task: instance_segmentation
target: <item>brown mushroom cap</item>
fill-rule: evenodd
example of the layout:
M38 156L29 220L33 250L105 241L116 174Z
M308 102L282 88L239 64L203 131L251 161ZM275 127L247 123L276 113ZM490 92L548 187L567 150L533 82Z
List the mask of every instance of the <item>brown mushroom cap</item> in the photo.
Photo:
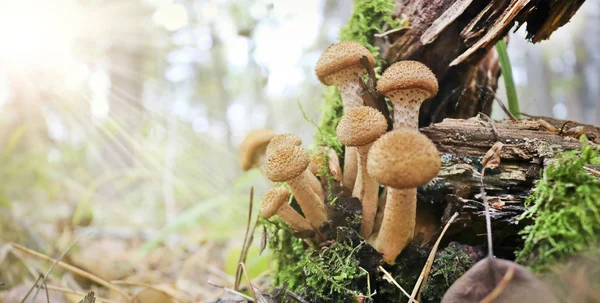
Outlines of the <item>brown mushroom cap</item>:
M367 166L368 173L381 184L399 189L406 188L413 188L427 183L437 175L441 166L440 156L437 149L431 140L416 130L408 129L400 129L389 132L378 139L371 147L368 155Z
M293 179L305 171L310 162L310 157L306 150L301 147L294 145L282 145L284 146L279 146L272 150L266 160L264 167L266 176L273 182L284 182Z
M369 50L359 43L354 41L344 41L330 45L322 54L318 60L315 68L316 74L320 81L326 85L331 85L331 81L328 81L327 77L344 69L361 65L360 60L365 55L373 66L375 61Z
M385 133L387 129L387 121L381 112L373 107L365 106L361 106L348 111L341 117L336 130L337 137L343 145L350 146L362 146L371 143Z
M279 187L271 188L266 194L263 199L261 207L261 214L267 219L271 217L276 214L279 209L283 204L283 203L287 203L290 195L289 191L284 187Z
M377 90L384 95L396 90L409 89L421 89L427 91L430 95L426 98L430 98L436 95L438 91L438 82L434 73L425 65L422 62L406 60L397 62L386 69L377 84Z
M267 147L266 151L267 155L268 155L270 151L274 149L278 146L285 145L295 145L299 146L303 143L302 142L301 138L294 134L289 133L285 134L278 134L273 137L268 144Z
M238 149L238 160L243 171L246 171L250 169L254 166L258 165L257 161L261 152L265 153L265 149L270 140L276 135L273 131L266 129L252 130L245 138L240 145Z

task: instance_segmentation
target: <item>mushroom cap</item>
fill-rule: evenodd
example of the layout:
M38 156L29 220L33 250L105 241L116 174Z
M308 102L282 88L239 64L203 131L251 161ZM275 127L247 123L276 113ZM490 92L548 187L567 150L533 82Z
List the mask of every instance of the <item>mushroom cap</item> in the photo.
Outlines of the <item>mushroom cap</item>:
M267 155L274 149L278 146L285 145L295 145L299 146L303 143L302 142L301 138L294 134L290 133L285 133L287 134L278 134L274 136L268 144L266 150Z
M398 189L407 188L413 188L427 183L437 175L441 166L441 162L439 152L431 140L416 130L408 129L399 129L387 133L379 138L371 147L368 154L367 167L368 172L378 183Z
M258 161L260 157L260 154L265 152L265 148L272 138L277 134L272 131L267 129L252 130L245 138L240 145L238 149L238 159L240 166L243 171L247 171L253 167L258 165Z
M316 74L320 81L326 85L331 85L331 82L326 79L327 77L344 69L352 67L359 66L362 56L366 56L373 66L375 62L374 58L368 49L359 43L354 41L343 41L331 45L324 51L318 60L315 68Z
M376 140L387 131L387 121L381 112L373 107L365 106L358 107L348 111L341 117L336 130L337 137L343 145L350 146L362 146L371 143Z
M409 89L421 89L429 93L428 99L436 95L438 91L438 82L435 75L427 66L422 63L417 61L406 60L397 62L386 69L377 84L377 90L384 95L396 90Z
M283 204L283 203L287 203L290 195L289 191L285 187L281 186L279 187L271 188L266 194L263 199L261 207L261 214L267 219L276 214L279 209Z
M310 162L310 157L307 151L300 146L292 145L283 145L277 147L270 152L264 165L266 175L272 182L284 182L293 179L305 171Z

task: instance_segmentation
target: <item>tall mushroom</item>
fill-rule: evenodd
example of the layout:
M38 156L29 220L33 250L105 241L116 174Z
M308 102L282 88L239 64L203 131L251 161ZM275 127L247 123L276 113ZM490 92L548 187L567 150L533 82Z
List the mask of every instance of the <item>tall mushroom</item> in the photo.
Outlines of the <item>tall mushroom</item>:
M363 56L373 65L375 61L371 53L365 47L358 43L353 41L343 41L329 46L323 53L318 60L315 67L316 75L322 83L329 86L333 85L339 90L342 99L344 112L364 104L359 92L361 87L360 84L362 77L369 71L360 63ZM347 148L344 157L344 164L343 185L352 191L354 186L357 170L357 155L353 148Z
M252 130L245 138L240 145L238 149L238 160L240 164L240 168L244 171L247 171L254 167L261 167L264 160L267 145L276 134L272 131L267 129Z
M431 70L419 61L398 61L386 69L377 84L377 90L382 94L389 98L393 105L393 128L396 129L403 127L418 129L418 124L419 110L422 102L436 95L438 90L438 83L437 79Z
M290 195L288 190L284 187L276 187L270 189L266 194L263 199L261 207L261 214L267 219L276 214L280 216L285 222L289 224L291 228L297 231L301 231L314 230L310 223L288 204L289 197Z
M380 230L374 244L375 248L382 253L384 261L391 264L412 238L414 233L416 216L416 187L427 183L438 174L441 164L439 153L433 143L427 137L416 130L405 128L389 132L378 139L372 146L368 155L367 169L369 174L381 184L388 186L388 193Z
M304 171L306 171L310 161L309 155L303 148L293 145L283 145L275 148L270 153L264 165L266 175L272 182L286 182L293 194L307 219L318 233L320 227L327 219L327 214L323 200L310 188L305 176Z
M301 138L294 134L287 133L285 134L279 134L274 136L268 144L266 148L266 156L268 157L271 152L279 146L286 145L290 145L301 146L302 142ZM306 170L304 173L308 183L312 190L324 201L325 193L321 184L317 177L310 170Z
M377 209L379 184L367 173L367 156L373 142L385 133L387 129L387 123L386 119L381 112L374 108L366 106L362 106L347 111L341 118L337 127L336 134L341 143L346 146L355 147L359 155L358 162L358 171L356 181L352 195L360 199L362 206L362 216L361 235L366 239L372 232Z

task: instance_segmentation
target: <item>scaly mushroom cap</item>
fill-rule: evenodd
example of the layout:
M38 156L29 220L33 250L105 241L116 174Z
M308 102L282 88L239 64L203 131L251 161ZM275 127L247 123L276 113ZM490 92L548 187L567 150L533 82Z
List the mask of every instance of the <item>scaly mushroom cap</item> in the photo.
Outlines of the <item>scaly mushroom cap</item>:
M406 129L400 129L389 132L378 139L371 147L368 155L367 168L369 174L381 184L399 189L406 188L413 188L427 183L437 175L441 166L440 156L437 149L431 140L416 130Z
M362 146L371 143L385 133L387 129L387 121L381 112L373 107L365 106L361 106L348 111L341 117L336 130L337 137L343 145L350 146Z
M330 76L342 70L352 67L360 66L360 59L365 55L373 66L374 64L374 58L367 48L366 48L359 43L354 41L345 41L333 44L324 51L318 60L315 67L316 75L323 84L327 85L331 85L332 82Z
M268 219L269 218L276 214L279 209L283 204L283 203L287 203L290 195L289 191L284 187L276 187L270 189L266 194L263 199L261 207L261 212L263 216Z
M293 179L302 173L308 166L310 162L310 155L301 147L293 145L284 145L275 148L268 156L264 166L266 175L272 182L284 182Z
M427 98L430 98L436 95L438 91L438 82L435 75L427 66L420 62L416 61L405 60L397 62L386 69L377 84L377 90L384 95L386 95L396 90L413 89L421 89L429 93Z
M265 149L267 145L270 141L276 134L272 131L267 129L252 130L245 138L240 145L238 149L238 159L242 170L246 171L257 165L261 154L265 153Z
M270 151L271 151L277 147L283 145L294 145L299 146L303 143L302 142L301 138L294 134L289 133L285 134L279 134L274 136L270 141L267 146L266 151L267 156L269 155Z

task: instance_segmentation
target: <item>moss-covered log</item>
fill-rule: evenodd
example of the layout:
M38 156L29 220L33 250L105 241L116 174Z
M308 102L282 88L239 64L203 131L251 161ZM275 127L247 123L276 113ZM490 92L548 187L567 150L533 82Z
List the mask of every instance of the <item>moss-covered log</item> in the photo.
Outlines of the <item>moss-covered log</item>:
M522 237L517 233L527 224L516 219L525 211L524 203L534 187L534 182L539 179L545 169L559 152L581 148L580 141L565 134L567 128L577 127L571 124L563 130L563 134L559 134L563 122L551 119L549 124L539 120L507 121L491 123L475 118L467 120L447 119L440 123L421 129L437 146L442 155L443 167L437 179L426 187L420 189L420 207L431 211L444 218L457 211L461 214L445 236L445 240L475 245L485 243L484 208L480 191L481 165L482 158L495 142L499 141L505 144L500 153L501 163L499 167L485 172L484 184L488 200L492 206L492 215L495 243L495 254L512 259L514 251L522 245ZM587 135L591 142L600 143L600 129L591 125L579 130ZM551 126L557 127L553 132Z

